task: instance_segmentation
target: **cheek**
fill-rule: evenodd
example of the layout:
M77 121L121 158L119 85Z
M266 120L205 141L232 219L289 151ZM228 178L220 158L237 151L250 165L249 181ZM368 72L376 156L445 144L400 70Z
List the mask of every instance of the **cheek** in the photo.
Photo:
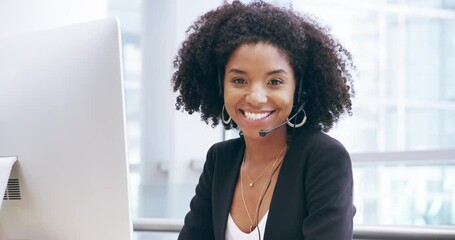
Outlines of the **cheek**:
M224 104L227 112L231 115L233 114L234 110L234 106L237 98L235 92L228 88L225 88L225 90L223 94L224 98Z
M284 110L287 116L289 116L290 115L293 108L293 98L288 98L283 104L284 107L285 105Z
M292 109L294 102L294 93L293 88L291 88L286 91L283 91L280 98L282 107L285 112L289 113L293 110Z

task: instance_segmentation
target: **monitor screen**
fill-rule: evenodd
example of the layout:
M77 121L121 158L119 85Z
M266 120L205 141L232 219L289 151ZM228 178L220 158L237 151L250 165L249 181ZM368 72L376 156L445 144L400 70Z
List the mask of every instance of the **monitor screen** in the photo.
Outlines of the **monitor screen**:
M43 240L92 240L96 239L123 240L130 240L132 235L132 225L128 189L128 168L126 156L125 124L121 53L119 31L116 19L106 19L0 40L0 156L18 156L8 180L15 189L6 189L0 211L0 239ZM5 194L13 190L13 194Z

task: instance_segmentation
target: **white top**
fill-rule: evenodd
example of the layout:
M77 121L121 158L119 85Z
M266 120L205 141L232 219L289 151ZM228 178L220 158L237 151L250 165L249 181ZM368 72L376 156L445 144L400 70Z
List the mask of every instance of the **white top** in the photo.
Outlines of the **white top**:
M225 234L225 239L228 240L259 240L258 228L260 230L261 236L260 240L263 240L265 231L265 227L267 220L268 215L268 211L267 211L259 223L257 228L251 232L250 233L246 233L239 229L232 217L229 213Z

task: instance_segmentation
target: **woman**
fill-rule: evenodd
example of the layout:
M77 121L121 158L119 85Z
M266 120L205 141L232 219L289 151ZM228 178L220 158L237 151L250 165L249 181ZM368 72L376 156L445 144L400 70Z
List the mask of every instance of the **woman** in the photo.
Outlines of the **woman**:
M336 140L325 134L345 111L351 114L352 78L350 72L353 68L350 54L322 27L309 18L287 9L279 8L263 2L257 2L246 5L235 1L207 13L198 19L189 29L189 35L179 51L174 63L173 88L180 93L176 105L178 110L184 109L190 113L200 112L203 120L216 126L221 120L226 129L236 128L241 131L240 137L213 145L208 152L206 162L182 230L178 239L325 239L329 240L352 239L353 218L355 211L352 201L353 182L350 157L344 147Z

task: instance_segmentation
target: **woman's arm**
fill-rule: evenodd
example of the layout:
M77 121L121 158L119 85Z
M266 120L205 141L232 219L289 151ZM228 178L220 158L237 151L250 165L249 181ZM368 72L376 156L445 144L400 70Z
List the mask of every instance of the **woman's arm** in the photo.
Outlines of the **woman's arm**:
M195 194L190 203L190 210L185 218L184 225L179 235L178 240L185 240L202 239L206 240L214 239L212 219L212 188L213 166L213 161L212 157L213 147L208 151L202 174L199 179L199 183L196 187Z
M311 240L315 239L322 240L352 240L353 218L356 210L353 204L353 181L351 161L349 155L345 149L338 141L334 140L326 144L318 145L311 155L307 166L305 186L305 193L306 191L308 217L305 218L303 224L303 234L305 240Z

